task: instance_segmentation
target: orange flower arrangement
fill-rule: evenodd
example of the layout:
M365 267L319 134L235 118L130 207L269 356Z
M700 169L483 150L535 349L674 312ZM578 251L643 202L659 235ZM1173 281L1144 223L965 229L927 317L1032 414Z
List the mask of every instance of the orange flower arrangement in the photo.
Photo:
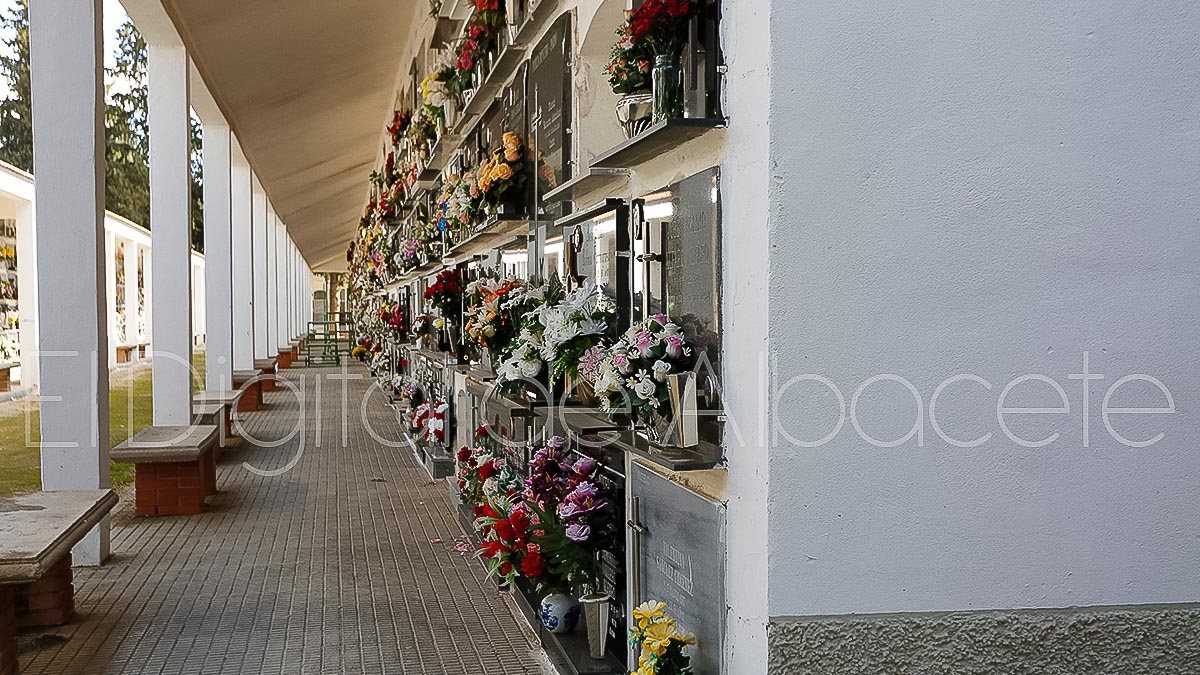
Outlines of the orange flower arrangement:
M523 187L525 179L524 143L518 134L511 132L503 133L501 146L495 149L488 158L483 161L476 172L478 189L484 201L493 206L498 206L504 202L506 193L510 195Z

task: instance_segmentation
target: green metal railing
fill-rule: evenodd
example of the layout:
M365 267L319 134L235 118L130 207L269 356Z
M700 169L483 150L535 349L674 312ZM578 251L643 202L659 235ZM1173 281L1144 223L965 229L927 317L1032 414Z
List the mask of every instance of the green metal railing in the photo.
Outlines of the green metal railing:
M349 359L351 350L355 342L353 327L347 314L329 314L326 320L309 322L308 337L305 343L305 362L307 366L340 365L343 359Z

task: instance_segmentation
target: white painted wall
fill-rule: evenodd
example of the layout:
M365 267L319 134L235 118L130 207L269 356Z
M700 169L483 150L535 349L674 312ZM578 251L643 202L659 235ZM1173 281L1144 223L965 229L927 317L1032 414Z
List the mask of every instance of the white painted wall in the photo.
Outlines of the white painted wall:
M990 381L992 390L964 381L946 389L937 413L945 432L963 441L992 431L990 441L972 449L952 447L924 424L924 448L914 438L896 448L876 448L859 438L849 421L825 447L799 450L774 437L770 457L770 614L795 615L1200 601L1200 460L1195 403L1200 396L1200 280L1195 259L1200 247L1200 8L1192 3L853 3L772 3L771 26L788 28L771 49L771 163L770 348L779 380L810 372L829 377L848 400L862 381L881 372L906 376L928 402L943 378L970 371ZM1038 450L1019 447L998 428L995 403L1004 384L1023 373L1042 373L1060 382L1069 397L1069 415L1010 415L1013 433L1033 440L1058 432L1058 440ZM1132 451L1110 437L1100 417L1103 394L1116 379L1137 372L1161 378L1179 407L1174 415L1113 416L1117 431L1134 440L1165 434L1153 447ZM858 406L864 431L881 439L901 438L914 424L915 400L900 384L884 382L864 395ZM832 430L838 407L829 390L809 382L778 398L779 417L796 437L815 440ZM1034 381L1016 389L1009 405L1060 407L1055 390ZM1162 407L1165 397L1150 387L1129 386L1120 404ZM1080 379L1085 351L1103 381L1092 381L1087 409ZM1090 447L1083 448L1084 412L1090 419ZM727 210L726 228L741 226ZM735 129L754 123L735 115Z

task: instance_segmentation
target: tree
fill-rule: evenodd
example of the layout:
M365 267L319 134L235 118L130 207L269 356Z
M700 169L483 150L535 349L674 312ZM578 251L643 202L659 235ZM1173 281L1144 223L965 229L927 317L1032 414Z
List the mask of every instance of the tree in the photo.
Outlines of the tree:
M150 229L148 94L148 53L145 41L131 21L126 20L116 31L115 66L106 70L108 95L105 109L106 209ZM10 97L0 103L0 159L29 172L33 172L33 146L29 44L28 0L16 0L14 6L0 21L5 33L4 42L11 54L0 58L0 73L9 81ZM201 127L194 114L190 121L190 166L192 178L191 233L193 248L203 250Z
M16 0L13 6L0 21L5 33L4 43L11 54L0 57L0 72L7 79L10 91L10 97L0 103L0 159L28 172L33 172L33 141L30 70L29 65L29 25L27 0Z
M150 227L148 105L147 80L148 55L144 39L129 20L118 27L115 66L107 71L109 79L109 101L106 106L106 208L146 227Z

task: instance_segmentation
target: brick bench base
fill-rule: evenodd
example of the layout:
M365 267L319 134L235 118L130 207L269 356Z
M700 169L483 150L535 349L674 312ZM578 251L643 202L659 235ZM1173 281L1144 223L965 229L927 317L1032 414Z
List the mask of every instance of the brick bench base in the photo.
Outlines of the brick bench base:
M292 361L292 350L280 350L278 353L278 368L283 369L290 368Z
M244 394L239 400L237 408L238 412L250 412L259 410L263 403L262 388L263 380L257 380L244 386Z
M14 597L16 592L12 586L0 585L0 675L18 675L18 662L16 636L17 624Z
M139 516L194 515L202 512L204 498L217 493L215 453L210 450L202 455L198 460L189 462L142 462L135 465L135 513Z
M38 580L32 583L15 586L14 601L17 625L21 627L34 627L57 626L70 622L75 617L73 577L69 552Z
M263 369L262 379L260 381L260 385L264 393L274 391L276 390L276 383L275 379L276 371L275 366L264 368Z

